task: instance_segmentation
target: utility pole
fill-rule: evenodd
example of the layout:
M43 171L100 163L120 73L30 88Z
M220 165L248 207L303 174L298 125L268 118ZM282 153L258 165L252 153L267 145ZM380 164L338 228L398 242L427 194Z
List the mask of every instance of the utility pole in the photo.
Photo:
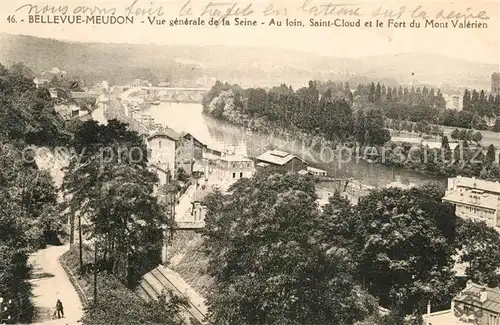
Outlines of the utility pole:
M78 212L78 222L79 240L79 256L80 270L83 271L83 252L82 233L81 214L81 212Z
M94 305L98 304L97 303L97 273L98 249L98 245L97 238L95 238L94 251L94 266L93 285L93 295Z
M73 210L72 211L71 209L69 218L70 228L70 245L72 248L74 244L75 226L75 214Z
M169 243L173 236L173 230L172 225L175 218L175 207L176 201L175 192L175 188L172 180L169 179L167 184L165 186L165 205L166 203L165 219L163 227L163 237L162 258L162 262L165 266L168 262L167 257L167 248Z

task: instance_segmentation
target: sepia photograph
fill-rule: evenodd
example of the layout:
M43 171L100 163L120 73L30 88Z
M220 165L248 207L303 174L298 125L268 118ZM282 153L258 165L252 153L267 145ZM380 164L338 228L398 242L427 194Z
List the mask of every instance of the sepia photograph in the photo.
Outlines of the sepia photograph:
M78 325L500 325L500 1L415 1L243 0L85 0L0 0L0 324Z

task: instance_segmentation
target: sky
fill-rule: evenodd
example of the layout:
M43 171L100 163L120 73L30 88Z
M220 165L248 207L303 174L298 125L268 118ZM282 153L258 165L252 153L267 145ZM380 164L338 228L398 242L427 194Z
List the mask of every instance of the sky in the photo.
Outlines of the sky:
M318 7L330 3L322 0L293 0L257 1L239 0L237 4L241 10L251 4L252 13L245 17L250 20L257 20L259 25L255 27L241 26L168 26L169 21L176 18L203 19L207 21L217 12L203 9L210 5L209 0L160 1L136 0L72 0L46 1L34 0L30 2L13 0L0 0L0 31L12 34L21 34L53 39L83 42L100 42L171 45L216 45L278 48L315 53L327 56L344 57L358 57L374 55L392 55L400 53L435 53L477 62L500 64L500 0L486 2L461 0L453 2L409 1L386 1L373 2L348 0L331 2L330 4L345 4L326 16ZM156 17L166 20L167 25L149 25L146 15L136 15L134 25L81 25L59 24L28 24L29 5L62 7L67 6L67 15L71 15L82 6L104 9L116 8L116 15L122 15L135 2L133 9L149 9L153 12L161 7L162 15ZM444 15L462 13L474 15L469 21L486 23L489 27L481 29L452 28L452 19L441 19L440 22L448 21L448 28L424 28L425 19L415 18L421 24L421 28L410 28L409 23L414 20L412 16L424 13L429 20L437 17L442 9ZM271 5L276 9L287 9L287 15L274 15L274 20L299 19L306 27L277 27L268 25L272 16L265 16L264 11ZM310 18L327 20L342 19L352 21L360 20L362 28L324 27L308 27ZM406 28L387 27L388 18L383 15L391 12L403 14L393 19L406 23ZM353 11L358 8L357 15L349 16L338 15L340 8L347 8ZM366 22L371 21L373 26L377 19L386 25L382 27L365 27ZM210 8L228 8L213 1ZM16 23L8 23L8 15L15 15ZM190 15L180 16L190 7ZM474 19L478 16L490 19ZM232 22L235 16L228 16ZM231 0L220 0L231 3Z

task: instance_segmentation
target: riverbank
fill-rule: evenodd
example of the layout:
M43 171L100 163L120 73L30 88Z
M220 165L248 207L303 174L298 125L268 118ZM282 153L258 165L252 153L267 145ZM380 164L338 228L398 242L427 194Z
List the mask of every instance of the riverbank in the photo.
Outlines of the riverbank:
M328 140L316 131L314 135L295 128L291 129L275 125L263 118L252 119L238 112L232 111L230 115L218 114L212 114L204 109L203 114L209 118L218 120L238 127L245 128L253 133L260 133L272 143L271 139L292 143L292 146L288 145L282 150L288 150L320 168L327 164L336 163L339 167L354 162L369 165L375 165L417 173L429 178L438 180L459 175L482 178L489 180L494 180L499 178L500 170L496 164L487 165L481 161L479 165L472 162L477 150L476 148L462 148L441 150L437 148L428 146L427 142L411 143L403 141L389 141L383 146L361 146L354 141L336 142ZM449 157L466 157L461 161L457 160L453 161ZM314 158L309 151L320 152Z

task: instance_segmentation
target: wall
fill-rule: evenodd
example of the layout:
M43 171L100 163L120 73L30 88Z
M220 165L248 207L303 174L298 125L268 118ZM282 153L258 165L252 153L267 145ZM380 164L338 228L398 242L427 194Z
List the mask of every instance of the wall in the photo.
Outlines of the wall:
M148 141L148 148L151 149L151 153L150 162L157 165L162 168L166 170L170 170L173 178L175 175L175 141L165 137L154 137Z
M176 230L173 236L173 239L168 248L167 253L170 263L168 267L179 273L185 281L199 293L203 296L207 294L208 289L212 282L212 279L206 275L206 270L208 263L208 258L203 251L203 240L201 234L194 230Z
M210 168L207 172L209 173L209 177L212 178L229 181L237 180L241 178L248 178L252 177L255 170L253 164L253 162L249 161L243 163L250 163L250 167L240 165L238 161L220 161L214 166Z
M193 144L192 140L184 138L181 138L177 143L175 160L176 158L176 169L182 167L188 174L192 174L192 161L193 157L197 162L203 159L203 149L200 145Z
M205 217L206 213L206 208L198 202L194 202L191 211L192 220L195 221L203 221Z
M283 168L288 171L298 172L299 171L306 168L308 166L299 159L295 157L294 158L284 165Z

